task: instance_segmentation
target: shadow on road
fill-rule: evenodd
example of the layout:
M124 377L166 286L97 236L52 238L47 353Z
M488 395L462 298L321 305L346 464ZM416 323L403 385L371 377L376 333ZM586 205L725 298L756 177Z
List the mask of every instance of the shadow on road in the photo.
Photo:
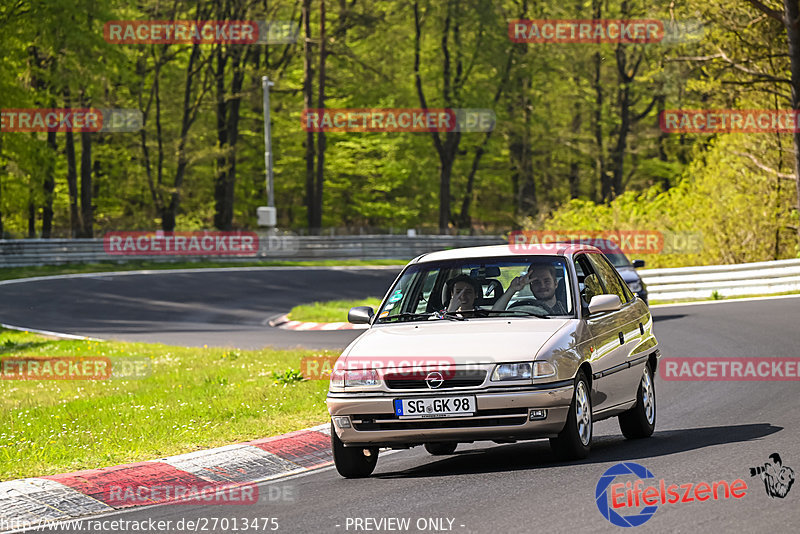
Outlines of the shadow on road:
M588 459L569 463L569 465L579 465L625 461L655 457L684 452L717 445L750 441L768 436L784 429L767 423L706 427L690 429L655 432L651 438L643 440L626 440L620 436L602 436L593 441L591 454ZM518 471L550 467L563 464L554 455L546 441L535 441L461 452L449 457L406 470L375 474L373 478L409 478L447 476L467 474Z
M654 322L658 322L683 318L687 316L687 314L677 314L661 315L657 315L653 314L652 317Z

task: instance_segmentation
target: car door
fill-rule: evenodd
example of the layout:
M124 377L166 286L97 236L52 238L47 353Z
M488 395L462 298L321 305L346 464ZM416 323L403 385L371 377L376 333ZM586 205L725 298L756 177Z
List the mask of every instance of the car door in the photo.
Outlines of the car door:
M638 324L638 314L632 305L633 297L630 291L625 291L623 283L614 269L602 255L597 253L585 253L576 257L576 269L580 268L584 273L586 280L596 276L594 288L591 284L585 284L589 290L594 289L595 294L611 294L619 296L622 306L620 310L602 313L586 318L592 337L592 353L591 358L593 373L592 398L594 411L598 413L615 408L634 399L636 391L632 384L638 384L638 376L629 367L629 358L641 335Z

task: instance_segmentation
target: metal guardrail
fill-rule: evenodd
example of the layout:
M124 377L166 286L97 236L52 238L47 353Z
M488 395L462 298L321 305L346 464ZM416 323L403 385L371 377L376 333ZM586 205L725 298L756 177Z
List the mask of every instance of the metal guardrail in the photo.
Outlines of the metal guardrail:
M71 263L124 262L134 260L173 262L180 261L205 261L209 260L239 262L268 261L370 259L396 259L404 261L424 253L445 249L506 243L504 236L390 235L341 236L302 236L271 234L261 234L258 254L254 256L193 255L189 256L129 255L122 256L106 253L102 239L62 239L0 240L0 267L22 267L42 265L62 265ZM722 297L753 294L771 294L800 289L800 259L742 264L642 270L638 272L647 285L650 300L667 300L710 297L715 290Z
M103 239L44 239L0 240L0 267L21 267L45 265L62 265L71 263L124 262L132 260L142 260L158 262L212 261L233 262L312 260L327 259L333 260L356 259L396 259L405 261L424 253L451 248L503 244L507 241L501 236L458 236L436 235L407 236L402 235L338 236L301 236L276 234L270 235L259 235L260 241L257 255L236 256L215 254L201 255L119 255L106 252Z
M639 271L640 276L648 287L649 300L669 300L695 298L709 298L715 290L721 297L763 294L772 294L800 290L800 259L794 259L731 265L721 265L679 268L652 269Z

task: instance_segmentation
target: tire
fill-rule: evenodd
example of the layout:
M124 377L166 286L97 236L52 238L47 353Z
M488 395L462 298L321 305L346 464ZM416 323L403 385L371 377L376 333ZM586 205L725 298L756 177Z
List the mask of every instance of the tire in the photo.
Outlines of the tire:
M618 416L618 420L621 431L625 438L630 439L638 439L650 437L653 433L655 427L656 417L656 402L654 378L649 364L646 364L637 390L636 405Z
M589 384L583 371L579 371L576 376L573 397L570 405L566 423L564 428L556 438L550 438L550 444L553 451L559 459L566 460L582 459L587 457L590 451L593 429L592 411Z
M331 442L335 466L338 472L342 477L349 478L362 478L369 477L375 469L379 452L378 448L345 447L343 443L337 436L333 423L331 423Z
M442 443L425 443L424 448L425 446L426 451L432 455L450 455L454 453L458 445L458 442L446 442Z

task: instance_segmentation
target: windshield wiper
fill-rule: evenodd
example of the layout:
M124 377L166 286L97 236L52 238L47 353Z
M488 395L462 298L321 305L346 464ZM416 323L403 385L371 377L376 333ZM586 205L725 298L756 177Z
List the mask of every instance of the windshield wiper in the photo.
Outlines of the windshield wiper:
M450 320L464 321L467 320L465 316L459 315L455 312L443 311L445 312L434 312L434 316L438 318L444 318ZM472 311L469 310L465 312Z
M496 313L502 313L521 314L527 316L531 316L545 319L550 317L549 315L537 314L532 312L521 310L480 310L480 313L489 313L487 314Z
M425 318L429 317L433 315L432 313L419 313L407 312L404 312L394 315L387 316L379 319L380 322L386 322L392 319L405 318L403 319L421 318Z
M403 312L398 314L389 316L379 319L380 322L386 322L391 319L399 318L410 319L417 319L435 317L439 319L444 319L460 321L468 320L466 318L455 314L455 312L441 312L425 313Z

